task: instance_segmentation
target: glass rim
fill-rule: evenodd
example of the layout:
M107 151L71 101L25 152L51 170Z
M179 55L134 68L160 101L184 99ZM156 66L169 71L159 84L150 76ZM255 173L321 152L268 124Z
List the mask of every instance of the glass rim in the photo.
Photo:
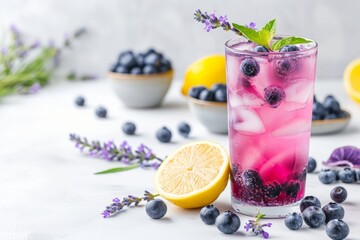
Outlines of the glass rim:
M312 39L308 39L310 40L315 44L309 48L305 49L306 50L287 52L254 52L247 50L238 50L232 47L235 44L229 45L235 41L237 41L246 40L250 42L250 40L249 40L243 36L239 36L241 37L229 39L225 43L225 50L235 54L243 54L254 56L265 56L269 55L271 56L278 55L282 56L297 55L303 55L317 50L318 48L318 43ZM279 38L290 37L290 35L276 35L275 34L274 39Z

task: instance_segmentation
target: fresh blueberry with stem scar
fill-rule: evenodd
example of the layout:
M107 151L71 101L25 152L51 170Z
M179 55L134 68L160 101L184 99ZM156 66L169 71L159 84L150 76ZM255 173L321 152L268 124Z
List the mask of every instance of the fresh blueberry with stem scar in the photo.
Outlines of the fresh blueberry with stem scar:
M281 102L285 97L285 92L279 86L273 85L272 86L266 87L264 90L264 97L266 102L270 107L275 108L279 106Z
M291 214L287 216L286 215L285 222L286 227L290 229L291 230L295 230L300 229L303 223L303 219L300 214L299 214L295 212Z
M134 135L136 130L136 125L134 123L130 122L127 122L123 124L122 128L123 132L127 135Z
M332 202L328 203L330 204L325 205L322 209L325 214L326 218L325 222L328 223L330 220L335 219L343 219L345 213L343 208L340 204Z
M266 47L262 46L257 46L253 48L253 51L256 52L269 52L269 51Z
M336 179L336 172L333 171L329 169L324 169L326 170L321 170L318 175L319 180L323 183L325 184L329 184L333 183Z
M107 116L107 111L104 107L100 106L96 108L96 112L95 112L97 116L97 117L102 118L106 118Z
M245 58L241 63L240 68L242 72L245 76L251 77L255 77L259 72L260 71L260 67L256 60L255 60L252 58Z
M199 86L195 87L192 87L189 92L188 95L194 98L199 99L199 96L202 91L206 89L204 86Z
M340 186L338 186L331 190L330 195L331 199L335 202L337 203L341 203L345 201L347 197L347 191L344 187Z
M321 203L320 203L319 199L313 196L306 196L300 203L300 211L302 212L307 208L311 206L321 207Z
M80 96L78 96L75 100L75 104L78 106L84 106L85 102L85 101L84 97Z
M315 159L311 157L308 158L308 163L307 172L310 173L314 172L314 171L316 168L317 164Z
M216 219L220 214L219 210L215 207L212 205L208 205L204 207L203 207L200 212L200 217L203 222L208 225L212 225L215 224Z
M336 240L340 240L344 239L348 236L349 232L349 228L347 224L342 220L336 219L332 220L326 225L326 233L331 239Z
M178 131L180 134L181 135L186 138L187 138L191 130L191 128L189 124L185 122L180 122L182 123L179 123L178 127Z
M167 207L164 201L160 199L156 199L149 201L146 205L146 211L147 215L153 219L159 219L166 215L167 209Z
M240 225L241 224L240 219L236 214L229 210L221 214L216 218L216 227L222 232L226 234L231 234L235 232L239 229Z
M325 222L326 217L324 212L323 212L321 208L314 206L310 206L303 211L303 217L305 222L309 227L313 228L317 228L324 224Z
M280 52L287 52L298 51L300 50L298 46L294 45L287 45L283 47L280 49Z
M156 135L157 139L161 142L163 143L167 143L171 141L172 134L170 130L166 127L163 127L158 130L157 129Z
M343 182L344 183L353 183L354 181L354 176L353 171L349 168L343 168L345 169L341 169L338 173L339 180Z

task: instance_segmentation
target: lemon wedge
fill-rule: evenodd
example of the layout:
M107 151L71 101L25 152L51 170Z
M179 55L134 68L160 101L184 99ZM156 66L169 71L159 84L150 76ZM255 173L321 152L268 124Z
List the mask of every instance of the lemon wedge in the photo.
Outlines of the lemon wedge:
M357 59L353 61L346 67L344 74L344 79L343 79L345 86L347 92L352 99L359 103L360 103L360 59Z

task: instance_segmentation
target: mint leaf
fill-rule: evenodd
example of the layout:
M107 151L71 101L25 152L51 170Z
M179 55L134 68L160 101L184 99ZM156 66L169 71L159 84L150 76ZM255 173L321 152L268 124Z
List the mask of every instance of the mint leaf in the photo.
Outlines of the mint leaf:
M312 42L313 41L304 38L296 37L288 37L281 39L277 41L271 45L271 49L275 51L281 49L283 46L288 45L300 44Z
M99 172L93 173L97 175L99 174L103 174L114 173L119 172L126 171L136 168L140 166L138 163L136 163L125 167L113 168Z
M236 24L237 23L232 23L233 27L240 31L247 39L253 42L258 43L259 43L260 40L259 35L257 31L251 28L249 28L245 26Z
M273 38L276 32L277 23L276 19L272 19L274 20L270 20L263 28L262 31L266 31L265 30L269 32L269 36L268 34L266 41L267 39L268 45L269 45Z

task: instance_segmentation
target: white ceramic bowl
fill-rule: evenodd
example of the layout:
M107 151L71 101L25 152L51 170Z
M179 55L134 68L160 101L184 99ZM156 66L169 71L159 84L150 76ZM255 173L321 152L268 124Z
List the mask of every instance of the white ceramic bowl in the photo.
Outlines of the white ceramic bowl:
M226 134L228 131L227 107L227 103L213 102L199 100L188 96L186 96L190 110L203 125L211 132L219 134Z
M351 116L349 112L343 111L346 117L334 119L320 120L316 120L312 121L311 135L329 134L341 131L345 129L349 123Z
M148 108L160 106L171 84L173 77L173 69L164 73L152 74L135 75L129 74L123 74L111 72L108 73L108 76L111 80L112 87L115 93L118 97L127 107L134 108Z

